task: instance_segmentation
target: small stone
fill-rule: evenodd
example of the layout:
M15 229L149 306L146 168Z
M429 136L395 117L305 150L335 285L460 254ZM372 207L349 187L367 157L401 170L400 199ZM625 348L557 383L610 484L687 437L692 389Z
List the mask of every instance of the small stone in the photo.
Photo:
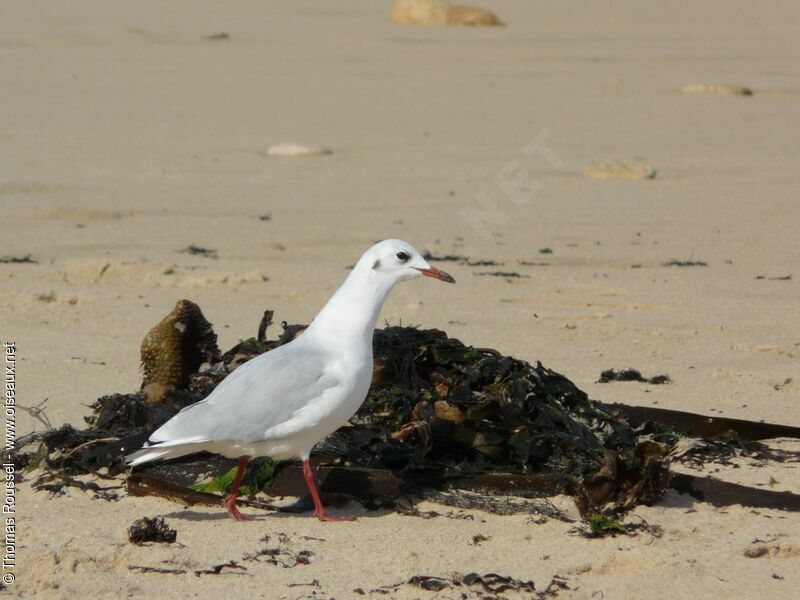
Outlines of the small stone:
M467 6L451 5L445 0L397 0L391 11L391 18L395 23L407 25L436 26L454 25L475 26L501 26L505 24L493 13L485 9Z
M313 156L328 155L332 154L332 150L328 148L322 147L307 146L298 144L278 144L269 147L267 150L267 156L286 157L292 157Z
M694 83L683 86L681 90L682 94L712 94L721 95L744 96L753 96L753 91L746 86L731 84L710 84Z
M744 552L744 556L751 558L759 558L764 556L768 554L769 550L767 546L763 545L757 545L747 548Z
M652 166L639 162L618 162L614 163L601 163L595 164L585 169L584 174L588 177L598 179L612 179L641 180L654 179L656 175L656 171Z

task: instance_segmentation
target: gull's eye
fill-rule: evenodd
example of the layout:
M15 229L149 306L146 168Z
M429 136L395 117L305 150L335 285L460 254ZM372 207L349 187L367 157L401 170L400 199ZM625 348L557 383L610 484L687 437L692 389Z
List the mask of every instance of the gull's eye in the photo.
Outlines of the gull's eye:
M396 258L401 262L406 262L409 258L409 254L403 251L401 251L396 254Z

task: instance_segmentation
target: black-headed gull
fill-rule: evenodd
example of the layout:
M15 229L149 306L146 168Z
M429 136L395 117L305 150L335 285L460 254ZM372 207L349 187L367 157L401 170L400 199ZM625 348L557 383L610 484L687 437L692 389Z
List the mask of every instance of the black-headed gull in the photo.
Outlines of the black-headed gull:
M153 433L143 447L126 458L128 464L135 465L158 459L170 459L197 452L206 451L240 459L230 495L223 500L229 514L235 520L246 520L236 506L238 490L248 459L267 455L276 460L300 458L303 462L303 473L315 506L315 515L322 521L352 520L327 514L319 495L308 457L317 443L340 427L355 414L368 393L373 371L372 338L377 319L388 294L398 282L425 275L454 284L450 275L432 266L407 242L392 239L377 243L364 253L345 281L301 336L243 364L222 381L207 398L184 409Z

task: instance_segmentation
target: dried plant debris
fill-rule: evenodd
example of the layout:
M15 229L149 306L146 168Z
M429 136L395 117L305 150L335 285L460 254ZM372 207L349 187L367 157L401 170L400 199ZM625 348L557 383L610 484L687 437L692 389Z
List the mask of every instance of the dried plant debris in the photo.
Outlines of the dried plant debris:
M204 575L216 575L227 574L242 575L246 574L247 570L246 566L240 565L234 561L230 561L226 563L215 565L207 569L195 570L194 573L197 577Z
M430 262L454 262L469 266L502 266L504 262L488 259L471 259L470 257L459 255L434 255L428 251L423 252L423 258Z
M547 497L537 498L524 498L505 494L496 487L487 487L485 491L457 489L429 489L421 490L417 493L422 499L461 509L478 510L499 515L523 514L536 515L545 519L551 518L568 523L574 522L575 519L557 507ZM539 493L547 493L543 489ZM468 518L458 516L454 518Z
M589 517L586 522L573 527L569 532L588 538L599 538L618 535L635 536L640 533L644 533L656 538L661 538L664 534L664 528L657 524L651 524L639 517L637 521L625 523L617 519L601 514L596 514Z
M287 584L286 587L290 588L299 587L309 587L320 588L321 585L318 579L314 579L309 582L303 582Z
M173 568L155 567L143 565L130 565L127 569L141 573L171 574L182 575L187 573L186 569Z
M465 264L468 266L481 266L485 267L490 266L503 266L505 262L488 259L477 259L473 260L468 260Z
M516 262L521 266L550 266L551 263L547 262L538 261L524 260L521 259Z
M38 421L47 429L52 429L52 425L46 413L46 405L49 399L48 396L36 405L32 406L26 406L18 403L15 407L29 414L30 416ZM790 379L787 383L791 382Z
M479 276L486 276L499 277L509 279L530 278L530 276L522 274L512 271L488 271L484 272L477 272L472 275Z
M784 281L788 281L792 280L792 274L781 276L773 276L757 275L754 280Z
M32 259L32 254L27 254L23 256L13 256L7 255L0 257L0 264L38 264L38 261Z
M406 516L420 518L424 520L428 520L440 517L456 520L474 520L474 516L462 511L457 512L449 511L446 513L441 513L437 511L422 511L412 505L409 505L402 502L397 502L393 508L399 514Z
M47 491L54 495L60 496L66 494L66 488L73 488L94 493L93 498L111 501L119 500L118 494L110 490L119 490L125 487L121 485L101 486L95 482L91 481L84 481L69 476L61 472L54 472L45 470L32 482L32 488L38 491L42 490Z
M662 266L667 267L675 266L680 267L705 267L709 265L704 261L688 259L689 260L681 260L674 259L662 263Z
M215 565L206 569L193 570L194 575L198 577L205 575L243 575L247 574L247 568L234 561L226 563ZM127 569L141 573L171 574L178 575L187 574L187 569L175 568L158 567L142 565L131 565ZM167 563L170 561L162 561Z
M465 575L454 575L450 577L441 577L425 575L416 575L404 582L375 589L373 593L390 593L404 586L413 586L428 591L438 592L447 589L461 589L470 588L475 591L492 594L491 598L506 592L535 593L535 586L533 581L518 580L511 577L492 573L481 575L477 573L469 573Z
M279 534L279 545L275 546L265 546L255 552L246 554L242 557L244 561L255 562L261 562L279 566L283 568L291 568L301 565L309 565L314 554L312 551L306 549L295 552L288 548L287 545L291 541L289 537L284 534ZM269 535L265 535L261 541L268 545L271 538Z
M635 369L629 368L617 371L613 369L609 369L602 372L597 383L607 383L617 381L630 381L646 383L657 385L666 384L671 382L671 378L667 375L658 375L648 378L643 377L641 373Z
M657 502L670 483L669 460L677 460L671 453L683 438L681 427L671 423L709 421L705 417L672 411L664 419L638 414L635 407L605 405L594 401L562 375L538 363L530 364L490 349L470 347L438 330L422 330L410 327L387 327L374 334L375 370L368 397L351 422L318 445L315 455L323 494L335 501L354 497L369 507L393 506L400 497L426 498L461 508L477 508L505 514L522 510L568 521L568 517L547 503L545 497L562 493L572 495L583 517L601 514L615 519L637 504ZM127 471L121 458L140 446L151 432L184 407L207 396L219 382L242 363L302 334L305 326L284 324L278 339L266 339L273 313L265 312L257 337L246 339L220 356L213 330L196 305L184 301L147 335L143 344L144 389L137 393L104 395L94 403L84 431L69 425L20 437L16 451L3 453L25 474L40 468L43 488L58 493L84 473L108 478ZM215 455L201 454L138 468L128 475L127 490L131 495L157 495L187 504L218 504L230 478L231 461ZM298 504L283 508L255 499L242 499L243 504L266 510L296 512L308 509L302 475L297 465L264 461L255 463L244 480L249 491L302 497ZM747 440L747 434L766 434L781 426L751 423L749 429L740 423L743 436L717 436L712 444L694 450L679 460L712 460L747 451L773 457ZM786 495L764 500L758 493L780 494L771 490L753 490L751 501L794 506ZM156 383L165 387L162 399L154 404L147 386ZM634 380L645 380L637 371Z
M669 454L670 460L698 470L710 464L738 467L733 459L740 458L747 458L761 466L766 466L767 461L775 463L800 463L800 452L773 448L761 442L748 440L741 437L733 429L716 433L716 437L709 439L682 438L674 445ZM767 484L753 484L757 486L766 485L772 487L778 482L771 478ZM673 480L672 487L676 489L680 485ZM708 418L709 422L714 418Z
M149 542L175 543L177 536L176 530L169 528L163 518L152 518L144 517L133 522L128 531L128 538L131 543L138 544Z
M425 250L422 254L424 259L430 262L451 262L466 263L470 258L465 256L459 255L434 255L429 251Z
M202 256L207 258L216 259L218 258L217 250L203 247L192 244L180 250L175 251L179 253L184 253L192 255Z
M566 591L571 589L568 584L568 579L559 575L554 575L545 590L537 594L537 598L543 599L557 597L561 591Z

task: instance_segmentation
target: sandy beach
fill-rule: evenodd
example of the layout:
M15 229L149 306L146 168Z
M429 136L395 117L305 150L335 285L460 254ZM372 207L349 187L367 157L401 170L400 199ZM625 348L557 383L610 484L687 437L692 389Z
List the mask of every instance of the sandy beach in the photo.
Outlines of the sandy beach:
M139 346L145 333L185 297L199 304L225 349L254 334L264 309L273 309L277 322L308 323L375 240L399 237L430 253L496 261L500 266L445 265L459 283L451 288L416 280L395 289L381 321L439 328L469 344L488 347L562 372L595 399L800 426L800 144L800 10L793 0L763 6L738 0L689 6L678 1L592 3L483 0L505 27L415 27L390 21L391 2L90 2L6 2L0 22L0 189L1 255L36 261L0 264L0 320L3 340L17 343L17 402L30 407L44 400L51 423L82 425L90 403L105 393L134 391L140 386ZM5 592L20 598L214 597L226 593L257 598L457 598L463 590L426 591L403 583L413 576L494 572L534 583L563 598L791 598L800 585L800 517L797 512L712 506L672 491L657 506L636 508L635 514L664 528L664 535L586 539L571 533L569 524L420 504L448 516L425 519L350 504L341 510L360 518L355 524L326 524L305 516L260 514L254 523L231 523L220 508L182 507L162 499L127 497L111 503L74 489L59 497L31 490L28 480L19 486L17 579ZM727 480L782 491L800 491L798 463L765 466L746 461L716 474ZM127 539L127 526L141 516L163 516L178 533L177 545L134 546ZM603 369L629 367L671 377L672 384L596 383ZM245 559L264 545L311 553L310 564L290 567ZM613 170L622 163L647 168L639 179L588 177L587 169ZM278 143L327 148L327 154L283 158L268 151ZM681 93L690 84L745 85L753 94ZM17 410L17 435L43 427L22 410ZM192 573L231 561L247 567L215 576ZM214 258L179 251L191 245L217 250ZM178 568L185 574L142 572L137 566ZM558 497L556 505L575 513L571 498Z

